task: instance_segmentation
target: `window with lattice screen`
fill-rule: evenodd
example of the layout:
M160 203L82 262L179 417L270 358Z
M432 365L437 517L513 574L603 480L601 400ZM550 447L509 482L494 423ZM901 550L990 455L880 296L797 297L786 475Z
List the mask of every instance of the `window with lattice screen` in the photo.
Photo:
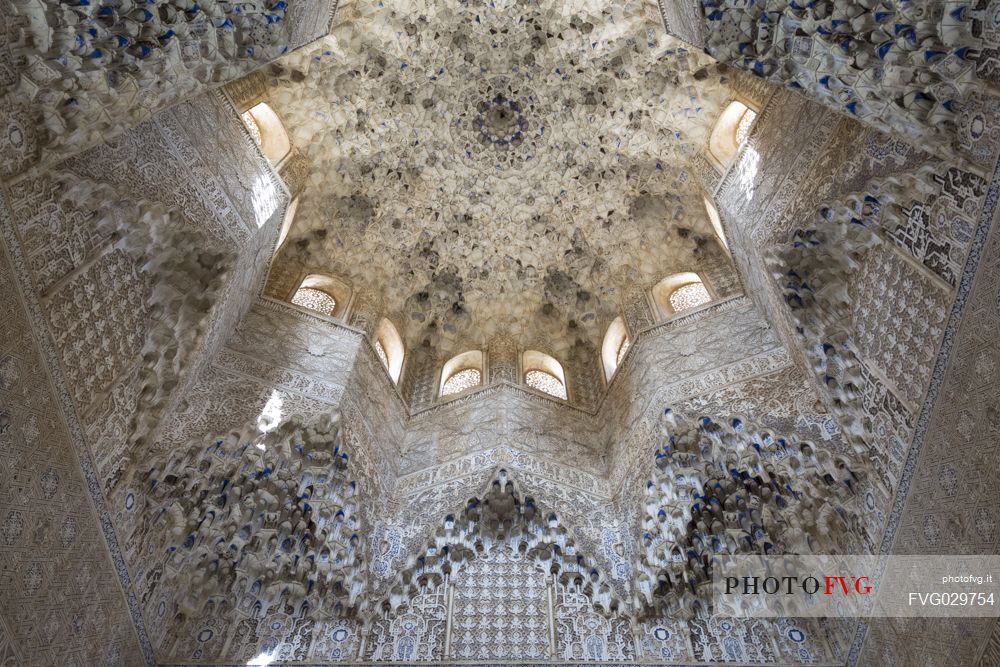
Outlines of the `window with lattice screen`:
M337 303L335 299L324 291L312 288L304 287L298 289L291 300L292 303L298 305L320 312L326 315L332 315L336 311Z

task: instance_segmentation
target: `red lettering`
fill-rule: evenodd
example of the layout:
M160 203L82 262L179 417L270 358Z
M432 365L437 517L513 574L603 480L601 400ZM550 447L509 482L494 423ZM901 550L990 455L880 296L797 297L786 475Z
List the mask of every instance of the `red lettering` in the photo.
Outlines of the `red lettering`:
M849 591L848 585L846 582L845 577L841 576L831 577L833 576L825 576L825 595L831 595L834 591L838 583L844 594L847 595Z

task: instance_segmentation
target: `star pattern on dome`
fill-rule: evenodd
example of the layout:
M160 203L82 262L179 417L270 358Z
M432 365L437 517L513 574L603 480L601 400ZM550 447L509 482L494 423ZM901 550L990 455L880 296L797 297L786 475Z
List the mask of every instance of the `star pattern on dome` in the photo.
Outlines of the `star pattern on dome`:
M286 124L294 143L314 164L298 208L294 242L279 260L307 265L384 292L391 307L402 313L401 332L410 345L428 337L445 351L504 330L525 340L547 339L561 352L581 339L593 345L618 309L617 296L624 285L655 279L696 255L696 236L712 234L689 162L706 142L712 123L731 95L723 72L706 57L663 33L655 5L639 2L609 7L590 2L516 1L456 2L425 0L391 5L363 0L340 7L338 26L313 49L289 59L268 98Z

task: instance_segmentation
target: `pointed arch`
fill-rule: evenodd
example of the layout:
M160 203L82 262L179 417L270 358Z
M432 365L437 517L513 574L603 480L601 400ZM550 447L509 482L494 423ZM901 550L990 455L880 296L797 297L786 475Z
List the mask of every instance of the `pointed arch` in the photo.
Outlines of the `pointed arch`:
M565 374L562 364L550 355L534 350L527 350L522 355L523 380L528 386L562 400L568 400L568 395Z
M320 274L310 274L303 279L289 300L294 304L314 310L330 317L341 318L346 314L351 295L351 289L346 283L334 277Z
M408 556L382 600L372 606L373 613L395 611L411 596L439 584L467 563L492 549L505 548L534 559L539 567L562 582L572 582L592 600L594 608L606 614L624 607L613 586L596 563L578 552L572 532L551 508L541 505L512 479L505 468L499 468L489 477L485 490L467 500L461 510L447 514L425 543Z
M457 394L482 385L484 372L483 355L482 350L471 350L452 357L442 368L439 396L443 397Z
M242 118L249 132L264 154L273 165L277 166L291 152L291 142L284 125L274 110L264 101L243 112Z
M277 255L284 243L294 222L300 198L296 196L287 206L280 230L278 240L275 246L274 254Z
M623 318L619 315L611 322L606 331L602 347L602 359L605 378L609 383L632 343Z
M699 274L691 272L672 274L664 278L652 288L652 294L661 318L668 318L682 311L700 306L712 301L713 297Z
M382 318L375 332L373 343L377 354L394 382L398 383L404 360L405 352L403 341L394 324L387 318Z
M740 101L733 101L720 115L713 129L709 142L709 151L711 155L723 168L728 165L748 136L751 127L757 116L757 112Z
M724 249L729 250L729 246L718 210L712 201L708 196L703 196L703 200L707 214L718 239Z

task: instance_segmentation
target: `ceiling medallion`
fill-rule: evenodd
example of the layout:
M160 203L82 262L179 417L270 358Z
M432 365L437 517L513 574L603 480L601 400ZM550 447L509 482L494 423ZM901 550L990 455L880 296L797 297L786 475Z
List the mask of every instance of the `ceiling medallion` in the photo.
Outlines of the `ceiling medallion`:
M522 113L522 107L516 102L508 99L501 94L497 94L494 98L480 103L478 108L479 114L474 121L474 125L479 132L481 142L485 145L491 144L495 146L505 148L519 146L523 140L523 134L527 127L527 122Z
M465 142L466 157L487 162L492 170L502 171L509 167L523 168L532 163L547 129L544 123L539 122L537 101L533 95L525 95L504 76L486 80L471 93L477 95L468 102L475 110L470 121L464 127L475 134Z

